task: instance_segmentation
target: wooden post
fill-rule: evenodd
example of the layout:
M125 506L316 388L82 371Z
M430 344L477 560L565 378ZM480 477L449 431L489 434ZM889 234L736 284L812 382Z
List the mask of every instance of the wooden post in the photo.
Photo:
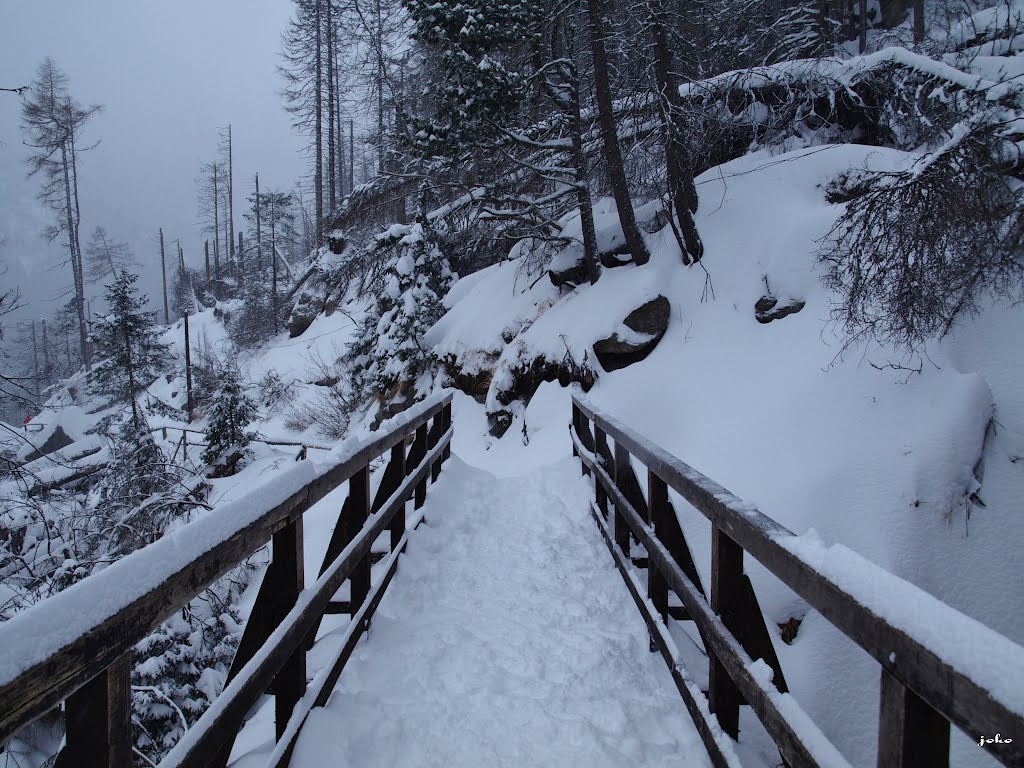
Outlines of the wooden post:
M393 471L396 483L396 489L406 475L405 458L405 441L401 441L391 449L391 457L388 470ZM405 503L393 518L390 527L390 544L392 552L396 550L406 528L406 506Z
M132 764L131 721L131 652L118 659L109 667L78 691L70 696L65 703L66 743L55 764L55 768L127 768Z
M428 435L428 451L437 445L444 433L443 416L440 411L433 417ZM439 477L441 466L441 457L439 456L431 466L430 475L430 482L435 483Z
M616 510L614 518L614 536L616 543L627 561L630 559L630 541L631 535L624 516L616 506ZM614 471L613 478L618 489L623 490L624 481L627 471L631 470L628 451L616 441L614 452Z
M604 461L604 465L610 476L614 476L611 464L611 454L608 446L606 433L595 423L594 429L595 435L595 455ZM595 481L596 497L596 502L605 520L608 520L608 503L607 492L600 480Z
M672 513L669 503L667 484L649 469L648 474L649 508L650 516L656 538L661 539L662 532L666 529L666 516ZM648 594L655 608L667 626L668 614L668 584L664 577L653 562L648 563ZM650 647L651 652L659 650L658 645L651 636Z
M452 403L448 402L444 407L442 411L443 417L443 430L445 433L452 427ZM442 452L442 463L449 458L451 452L450 441Z
M883 669L881 673L881 681L877 762L878 768L948 768L949 762L950 723L887 671Z
M735 634L739 619L743 571L743 549L714 525L712 526L712 564L711 607L721 618L726 627ZM738 690L725 668L715 656L711 653L709 676L709 709L716 715L723 730L734 739L738 739L739 709L742 699Z
M273 535L273 555L275 568L273 572L276 581L273 587L277 594L281 619L295 603L304 586L303 520L300 516ZM275 678L275 717L277 738L281 739L294 707L306 691L306 646L300 643Z
M414 446L418 444L421 448L417 453L417 458L415 464L409 469L415 469L423 459L427 452L428 438L428 430L425 422L416 431L416 436ZM415 489L415 495L414 508L419 509L425 502L427 487L427 478L425 475Z
M349 480L349 515L343 516L342 523L344 527L344 547L354 540L365 524L370 511L371 500L369 468L364 466ZM350 579L350 599L351 611L354 615L362 605L370 589L370 558L368 554L356 567Z
M190 349L189 314L187 309L184 316L184 333L186 378L188 423L191 423L193 419L193 402L192 373Z

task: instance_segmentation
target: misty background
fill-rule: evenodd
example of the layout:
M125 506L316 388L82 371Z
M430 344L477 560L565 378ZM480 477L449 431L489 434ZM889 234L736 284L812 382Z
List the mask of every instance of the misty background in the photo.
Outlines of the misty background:
M179 237L188 263L200 265L204 236L197 211L195 180L202 162L216 158L219 128L233 125L236 230L244 226L243 214L258 171L262 188L291 189L306 173L305 139L292 129L280 95L280 38L293 7L288 0L177 0L173 4L128 0L38 0L0 2L0 88L16 88L31 83L41 60L49 55L70 78L70 91L82 105L101 104L104 109L88 123L81 146L99 145L79 156L83 244L97 226L104 226L114 239L127 241L140 265L140 288L156 301L160 290L158 229L163 227L170 259ZM7 318L9 327L19 320L49 315L69 299L72 281L63 241L48 243L41 233L54 215L37 202L38 179L26 179L25 149L20 123L21 97L3 91L0 100L0 259L9 269L0 279L3 287L20 286L25 307ZM94 313L103 287L87 286Z

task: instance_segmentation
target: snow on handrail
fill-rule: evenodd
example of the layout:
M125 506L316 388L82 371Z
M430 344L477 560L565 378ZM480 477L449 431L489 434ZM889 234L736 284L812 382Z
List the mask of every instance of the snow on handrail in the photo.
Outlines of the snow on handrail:
M584 397L573 395L573 402L587 418L637 458L747 552L877 660L885 670L905 684L941 714L976 739L998 733L1012 740L1001 749L1014 760L1024 755L1024 647L842 545L823 543L813 531L799 536L643 436L602 411Z
M104 658L126 650L178 608L168 597L159 608L135 609L173 579L180 579L202 558L208 558L237 541L258 537L303 507L316 503L370 460L404 439L409 430L423 423L451 402L452 392L445 389L382 423L375 438L346 438L318 468L309 460L300 461L281 472L277 479L223 505L18 614L0 626L0 744L13 733L11 729L32 720L24 714L31 708L39 716L38 706L25 703L20 677L31 671L44 681L47 677L43 667L89 634L104 634L119 615L132 613L137 621L131 625L132 637L119 637L103 648ZM64 677L46 684L50 707L87 681L86 667L96 663L96 658L74 661L75 670L61 669ZM199 589L233 566L234 562L219 563Z

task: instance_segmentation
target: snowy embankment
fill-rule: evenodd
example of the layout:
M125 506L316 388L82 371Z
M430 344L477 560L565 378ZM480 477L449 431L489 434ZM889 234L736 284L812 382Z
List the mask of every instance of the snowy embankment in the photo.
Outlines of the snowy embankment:
M800 150L780 156L753 154L715 169L698 179L700 202L697 224L705 243L710 287L701 268L684 268L670 231L648 235L651 263L605 270L596 286L582 285L563 298L540 273L528 274L519 261L492 267L452 291L450 311L429 336L436 349L471 364L496 357L494 379L500 379L506 359L581 352L651 295L664 294L673 306L666 335L646 360L610 373L600 371L590 397L596 404L793 530L846 546L1019 643L1024 641L1024 591L1015 555L1024 539L1024 520L1018 510L1024 473L1024 394L1019 385L1024 368L1017 341L1024 332L1024 310L993 307L928 347L927 357L907 359L890 349L853 347L840 356L842 341L828 324L831 297L819 284L815 253L841 210L825 201L824 186L850 167L894 168L910 157L894 150L843 144ZM797 699L854 764L873 762L877 731L878 667L869 657L752 561L747 567L771 628L792 618L803 619L792 646L774 636L784 671ZM545 383L525 406L515 406L513 424L501 439L490 438L481 408L467 397L456 400L456 452L466 460L508 474L543 464L568 452L569 394L555 383ZM701 515L675 499L702 577L710 571L709 526ZM764 295L807 303L800 312L763 325L754 318L754 304ZM953 765L984 765L986 758L964 736L954 733ZM485 409L493 409L493 381Z

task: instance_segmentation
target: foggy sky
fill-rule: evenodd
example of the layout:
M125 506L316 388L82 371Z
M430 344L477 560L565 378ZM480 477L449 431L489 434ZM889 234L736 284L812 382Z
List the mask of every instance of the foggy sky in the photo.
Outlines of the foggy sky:
M104 110L90 121L81 144L101 143L80 157L81 235L83 248L96 225L104 225L113 238L128 241L142 265L141 287L156 301L160 283L157 231L160 226L169 240L180 238L188 261L200 264L203 239L199 226L194 182L201 162L215 158L218 128L231 123L234 138L235 230L244 229L243 200L253 189L253 174L259 172L261 189L289 189L306 171L305 141L292 129L279 92L283 84L278 72L280 37L292 9L287 0L0 0L0 88L29 85L42 58L50 55L70 79L71 93L83 104L103 104ZM70 266L50 268L65 257L60 244L48 245L39 233L51 217L35 200L39 182L27 179L20 123L21 100L13 94L0 93L0 240L6 240L0 256L10 269L0 280L6 288L19 284L33 317L49 316L66 299L45 303L71 284Z

